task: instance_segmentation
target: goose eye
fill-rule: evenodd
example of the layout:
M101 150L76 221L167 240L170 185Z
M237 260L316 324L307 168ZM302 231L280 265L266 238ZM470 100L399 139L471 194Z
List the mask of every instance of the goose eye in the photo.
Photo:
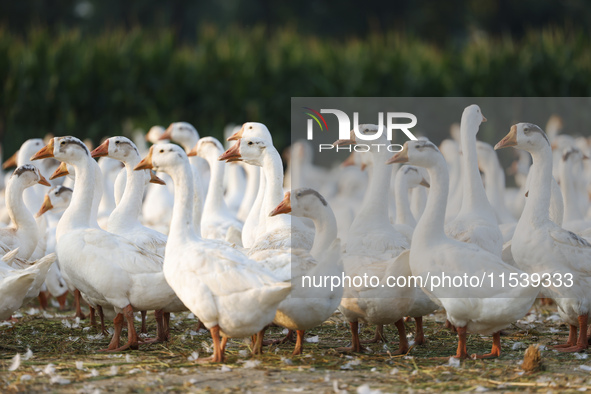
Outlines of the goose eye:
M301 193L299 193L295 196L297 197L301 197Z
M63 141L62 140L61 145L65 145L65 141Z
M164 149L162 149L161 148L160 153L164 153Z
M254 127L250 126L249 129L252 129Z
M253 142L251 141L252 142L248 142L248 145L253 145Z
M114 142L117 144L118 144L121 142L119 141Z

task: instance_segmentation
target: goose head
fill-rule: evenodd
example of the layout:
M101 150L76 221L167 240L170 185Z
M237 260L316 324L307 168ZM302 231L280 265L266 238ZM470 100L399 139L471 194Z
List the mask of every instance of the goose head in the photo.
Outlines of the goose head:
M247 137L239 140L229 149L220 156L219 160L233 161L240 160L252 165L261 166L263 165L263 154L267 148L272 147L272 143L260 137Z
M18 150L8 159L3 163L2 168L5 169L25 164L30 163L30 157L34 154L45 145L42 139L38 138L34 138L28 140L24 142Z
M157 143L159 144L152 145L147 156L138 163L134 168L135 171L151 169L164 172L170 175L172 175L178 168L188 164L188 158L183 148L175 144L167 143Z
M159 141L169 140L177 142L183 146L187 151L191 149L195 144L200 137L197 131L194 126L187 122L175 122L170 124L163 134L159 137Z
M283 201L271 212L269 216L275 216L279 214L290 214L297 217L315 218L319 217L322 210L327 208L328 204L322 195L315 190L310 188L300 188L285 193Z
M83 163L88 160L91 159L89 150L85 144L77 138L72 136L68 136L64 137L53 137L46 146L41 149L31 157L31 160L36 160L50 157L54 157L61 162L66 162L67 164L74 165Z
M202 158L208 161L216 161L218 158L224 151L223 147L219 140L213 137L209 136L201 138L193 148L188 154L188 156L197 156Z
M234 141L245 138L250 137L256 137L264 139L268 142L272 143L272 139L271 134L268 129L264 124L256 122L245 122L240 129L227 139L227 141Z
M409 165L405 165L399 169L397 175L404 179L409 189L414 187L423 186L429 188L430 185L426 178L428 177L425 173L424 169L415 166Z
M550 143L544 131L537 125L530 123L519 123L512 126L509 133L499 142L494 147L495 150L508 147L513 147L524 150L530 153L546 149L551 149Z
M19 167L14 171L9 180L9 184L14 184L19 186L19 188L23 190L34 185L39 184L47 186L52 186L43 176L37 168L33 165L29 164L24 165Z
M403 150L397 153L387 161L387 164L398 163L406 163L425 168L430 168L440 166L446 166L446 162L438 148L431 141L408 141L403 145Z
M162 139L161 141L160 137L165 133L165 131L164 127L157 125L155 125L150 128L148 132L145 136L146 141L147 141L153 144L160 143L168 142L168 140Z
M474 104L465 108L462 115L461 122L461 126L466 125L466 130L473 132L477 135L480 124L487 121L482 112L479 106Z
M101 157L108 157L119 161L125 163L129 162L132 166L136 164L140 161L140 155L134 143L126 137L120 136L107 138L103 143L91 152L91 156L94 158Z
M60 211L65 210L69 206L72 196L73 192L70 188L63 186L58 186L53 188L45 195L43 203L36 215L37 218L42 215L46 212L53 209Z

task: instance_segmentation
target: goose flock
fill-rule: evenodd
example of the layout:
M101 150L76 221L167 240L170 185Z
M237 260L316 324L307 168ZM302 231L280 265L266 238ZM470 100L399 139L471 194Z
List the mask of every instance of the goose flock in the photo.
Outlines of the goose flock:
M17 167L5 176L0 204L0 320L11 319L13 312L37 298L42 309L53 296L64 311L69 293L74 293L76 316L84 319L81 302L90 307L90 324L105 335L110 320L114 330L106 352L117 352L171 339L170 314L190 310L211 333L214 354L196 362L223 362L228 338L251 338L253 355L263 352L265 330L273 324L289 330L284 341L295 341L293 355L303 353L305 332L319 326L338 312L352 329L350 346L336 349L343 352L363 352L359 323L375 326L375 338L369 342L384 341L383 325L393 324L399 332L398 355L410 352L403 319L415 320L414 346L427 344L423 329L423 317L444 309L449 327L458 333L458 346L454 358L467 359L466 333L492 335L492 351L471 358L499 357L501 350L501 331L527 314L538 296L555 300L560 317L570 328L567 341L554 347L560 352L578 352L587 348L591 289L591 181L591 140L561 134L562 120L552 115L545 130L532 123L508 125L509 132L494 147L476 138L485 117L479 105L469 105L439 147L424 137L406 142L397 153L375 147L391 142L372 124L359 125L359 132L375 141L367 151L356 150L341 164L329 169L314 164L311 143L298 140L282 158L266 125L253 122L225 129L226 147L214 137L201 137L193 125L185 122L172 123L167 129L156 125L145 135L109 137L94 149L74 136L27 140L2 168ZM515 186L510 188L495 150L514 147L516 159L507 173L515 177ZM142 315L141 333L146 333L146 312L154 312L158 330L152 338L141 337L135 327L135 313ZM359 144L353 131L348 139L338 139L333 145L342 149ZM481 278L477 284L455 284L455 278ZM446 276L454 278L454 286L439 285ZM408 285L391 285L399 278L408 279ZM120 340L126 325L127 342Z

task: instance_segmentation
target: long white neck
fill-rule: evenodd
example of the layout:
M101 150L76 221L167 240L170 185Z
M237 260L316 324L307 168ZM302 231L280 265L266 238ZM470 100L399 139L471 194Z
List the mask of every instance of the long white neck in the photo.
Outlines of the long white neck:
M60 237L70 231L83 228L88 228L91 220L91 210L87 207L94 207L93 200L101 200L95 198L96 190L96 172L94 168L93 163L98 167L95 161L89 157L77 163L72 163L75 169L76 179L70 204L64 213L58 224L56 234L56 238L59 242ZM102 179L97 182L102 184Z
M308 217L313 221L315 228L315 235L313 245L310 254L318 260L322 253L329 249L329 248L337 237L337 224L335 216L332 210L329 206L326 206L322 209L318 210L313 217Z
M207 159L210 169L210 178L209 185L204 205L203 212L211 213L216 212L227 213L228 209L224 199L224 188L223 184L225 169L225 163L214 157L208 157Z
M551 193L552 171L552 152L549 145L545 145L538 151L531 152L533 163L530 169L530 173L528 183L529 190L524 209L520 218L519 223L528 223L536 226L550 220L549 215Z
M363 228L364 225L369 224L378 226L390 225L388 214L389 198L388 193L391 177L391 167L385 164L385 160L381 162L376 161L371 167L369 180L369 184L363 199L362 205L353 222L351 228Z
M109 230L114 229L130 228L140 224L139 218L142 208L142 202L145 186L145 171L134 171L134 167L140 160L139 156L125 162L126 179L126 183L122 198L109 217L108 222L108 226Z
M264 176L266 181L264 197L264 202L259 216L260 220L265 222L266 231L269 231L269 224L285 223L289 223L289 218L284 215L279 215L272 217L267 216L283 199L283 171L282 162L279 154L274 147L270 146L265 149L263 156L263 167Z
M261 169L258 167L246 164L244 167L247 177L246 190L237 215L238 219L246 221L250 214L255 209L257 202L258 202L260 209L260 202L261 201L257 201L259 192L260 182L260 177ZM260 192L261 198L262 199L263 192Z
M461 128L462 163L463 191L463 197L460 211L460 215L464 214L475 213L486 218L495 224L496 216L494 211L488 201L482 180L479 172L476 145L476 134L472 131L468 130L468 124L462 123Z
M449 188L449 177L447 165L442 156L437 165L428 168L430 183L430 188L425 209L415 228L412 241L412 247L429 247L433 241L447 239L444 230L445 214Z
M396 217L395 224L404 224L410 226L414 228L416 225L416 221L411 211L410 206L409 196L408 189L408 183L404 176L399 172L395 180L395 188L394 190L396 206Z
M570 165L561 160L558 167L560 176L560 188L563 196L564 204L564 211L563 222L568 222L582 219L585 216L581 214L579 207L579 195L577 192L573 176L575 172L571 165Z
M174 183L174 203L172 217L170 225L169 238L169 242L167 248L174 243L184 242L183 241L197 238L198 234L194 230L193 214L194 208L194 192L195 174L189 162L185 161L180 168L177 168L169 173ZM196 181L201 182L197 178Z
M501 166L497 158L494 157L490 160L482 163L483 171L485 175L486 187L485 191L489 202L500 214L505 213L506 209L504 198L505 186L505 177Z
M5 204L12 222L17 231L17 235L29 235L34 238L34 243L37 244L38 234L38 230L36 222L31 213L27 208L23 200L23 193L25 189L18 181L18 180L14 174L13 177L8 183L6 189L6 200Z

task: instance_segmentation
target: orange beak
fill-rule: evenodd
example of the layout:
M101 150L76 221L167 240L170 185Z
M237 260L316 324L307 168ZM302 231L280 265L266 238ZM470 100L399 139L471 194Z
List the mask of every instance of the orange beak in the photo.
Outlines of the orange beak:
M241 159L240 148L240 140L236 140L238 141L230 148L221 155L218 159L220 161L237 161Z
M172 131L174 123L171 123L167 129L165 131L159 138L159 140L171 140L172 135Z
M186 155L190 157L193 156L197 156L197 154L198 142L191 150L191 151Z
M227 138L227 141L233 141L241 139L243 135L244 129L244 123L243 125L239 131L235 133L231 136Z
M17 167L17 159L18 153L19 151L17 150L13 155L2 164L2 169L5 169L13 167Z
M40 178L38 182L38 184L45 185L43 186L48 186L50 187L51 185L43 175L39 174Z
M503 148L515 146L517 145L517 129L515 124L511 128L509 133L499 142L495 145L494 149L497 150Z
M106 156L108 156L108 153L109 139L108 139L104 141L104 142L91 152L91 157L94 158Z
M40 209L35 216L35 217L39 217L45 213L53 208L53 206L51 203L51 201L48 195L45 195L43 204L42 205Z
M403 147L403 150L397 153L391 158L385 163L387 164L400 163L405 163L409 161L408 154L407 144L405 143Z
M65 162L61 162L60 165L49 178L51 180L68 175L69 173L67 166Z
M162 179L157 176L156 176L155 172L154 172L150 170L150 174L151 178L149 182L152 183L162 185L166 185L166 184Z
M32 161L35 160L47 158L52 157L54 157L53 151L54 149L54 144L55 138L54 138L50 140L50 141L45 147L41 149L34 155L31 158Z
M486 117L485 118L483 114L482 119L482 123L487 122L487 118Z
M353 166L357 163L355 163L355 158L354 156L355 152L351 152L351 153L343 163L341 163L341 167L344 167Z
M137 164L134 168L134 170L142 170L147 169L151 170L153 166L152 161L153 146L151 146L148 155Z
M289 192L286 192L283 200L282 201L269 215L271 217L275 216L279 214L286 214L291 212L291 203L290 198L291 192L287 191Z

